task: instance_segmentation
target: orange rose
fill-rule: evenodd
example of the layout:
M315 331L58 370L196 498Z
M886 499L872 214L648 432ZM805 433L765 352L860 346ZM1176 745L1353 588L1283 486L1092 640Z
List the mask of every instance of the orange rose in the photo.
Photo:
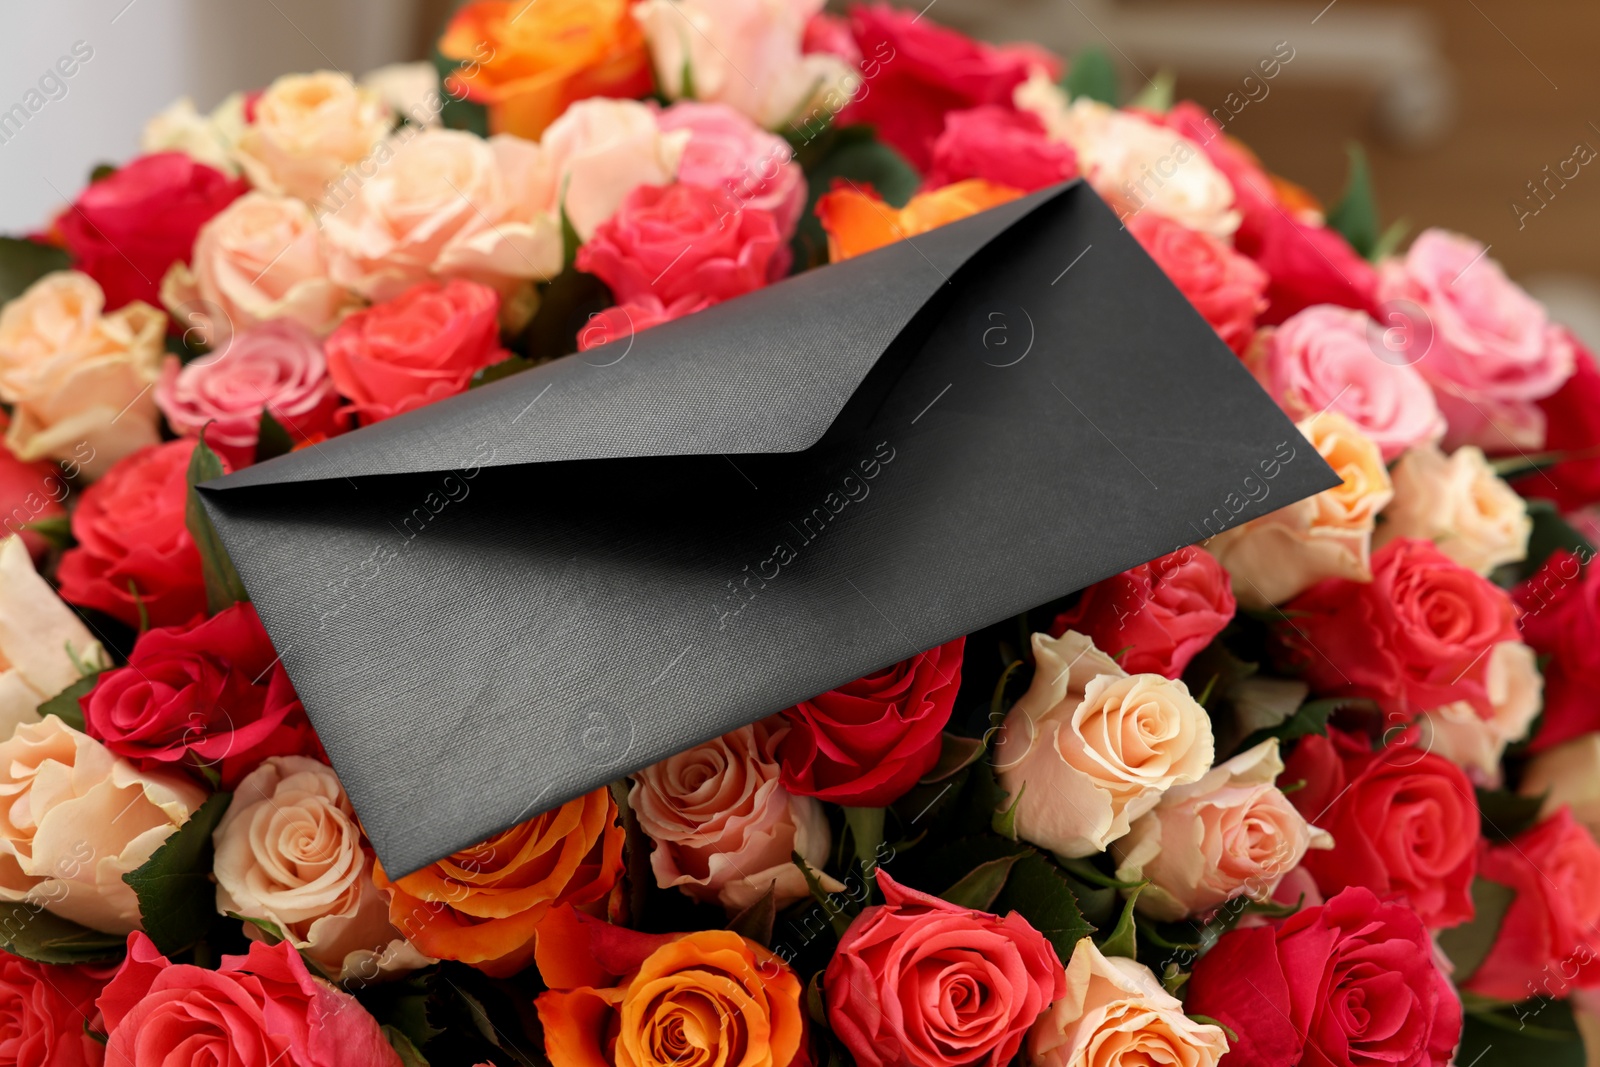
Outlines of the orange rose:
M553 1067L670 1067L676 1064L719 1064L728 1067L787 1067L802 1057L805 1035L800 1000L802 988L797 976L770 951L730 931L712 930L688 933L655 948L629 978L611 988L584 987L540 994L535 1003L545 1033L546 1053Z
M379 889L389 892L389 919L420 952L436 958L460 960L496 977L510 976L533 960L540 926L555 906L592 904L605 900L622 870L623 831L617 821L617 809L607 789L602 787L394 882L377 863L373 878Z
M541 0L535 5L522 0L477 0L462 7L452 19L438 45L441 56L457 65L447 78L446 91L487 107L490 131L535 139L573 102L592 96L638 98L652 91L652 77L643 35L630 14L630 0Z
M837 262L857 256L902 239L912 237L1022 196L1022 191L981 179L968 179L913 196L904 208L897 210L882 200L854 188L838 188L824 195L817 202L816 211L828 236L830 262Z

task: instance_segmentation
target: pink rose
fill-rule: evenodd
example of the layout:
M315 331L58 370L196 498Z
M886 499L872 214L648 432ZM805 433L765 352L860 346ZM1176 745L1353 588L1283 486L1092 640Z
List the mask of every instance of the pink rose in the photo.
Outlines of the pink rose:
M756 126L749 118L725 104L681 102L659 112L658 125L663 132L686 130L691 134L678 164L678 181L718 191L724 198L725 214L733 214L749 206L771 213L784 240L792 236L805 205L807 194L805 178L787 141Z
M933 144L931 164L924 186L932 189L970 178L978 178L1030 192L1076 176L1077 172L1076 154L1069 145L1049 139L1043 122L1034 114L995 105L987 105L946 114L942 132Z
M1140 212L1127 219L1127 228L1225 343L1242 356L1254 333L1256 317L1268 306L1264 295L1269 276L1249 259L1232 250L1226 243L1152 212Z
M401 1062L371 1015L349 995L311 975L295 949L285 941L269 948L257 941L244 956L223 956L219 970L169 962L141 932L129 936L127 956L98 999L107 1033L106 1061L121 1067L161 1067L179 1063L295 1067L338 1067L349 1063L372 1067L400 1067Z
M1427 383L1414 367L1387 353L1379 354L1381 328L1363 312L1321 305L1299 312L1270 333L1249 360L1258 379L1284 410L1297 420L1321 411L1340 411L1379 446L1385 459L1390 460L1412 445L1436 441L1446 426Z
M703 309L710 304L709 300L692 294L681 297L670 305L664 304L655 294L645 293L630 302L609 307L593 315L577 334L578 351L585 352L615 343L620 351L625 353L632 336L640 331Z
M174 430L183 435L198 437L206 427L206 441L236 469L253 463L263 408L268 410L298 440L336 435L342 427L336 414L341 403L329 376L320 341L293 319L277 319L237 335L223 349L183 364L169 355L155 392L157 404Z
M0 1062L10 1067L98 1067L105 1060L102 1046L85 1031L85 1023L94 1018L94 1002L104 983L106 975L86 967L37 963L0 951L0 1000L6 1007L0 1019Z
M1063 967L1050 943L1017 912L1002 917L966 908L900 885L881 868L876 876L886 904L866 908L851 923L822 977L829 1024L859 1067L955 1067L959 1065L1002 1067L1016 1055L1030 1026L1068 990Z
M785 276L792 254L772 212L748 206L734 216L727 216L722 195L700 186L680 183L667 186L640 186L625 199L616 214L596 228L594 237L577 251L576 268L600 277L610 288L619 303L630 303L652 294L668 305L690 297L717 302L760 288Z
M1416 330L1432 338L1416 365L1437 392L1439 405L1449 422L1449 447L1472 443L1492 452L1541 448L1544 443L1544 416L1536 402L1555 393L1574 371L1574 349L1564 334L1549 323L1544 307L1509 280L1479 242L1435 229L1420 234L1404 257L1387 260L1380 266L1378 296L1401 314L1420 317Z

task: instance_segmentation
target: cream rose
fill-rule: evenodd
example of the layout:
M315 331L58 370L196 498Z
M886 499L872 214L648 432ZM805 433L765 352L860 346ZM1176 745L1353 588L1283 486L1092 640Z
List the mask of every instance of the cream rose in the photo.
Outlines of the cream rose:
M286 75L275 80L255 102L253 121L241 131L233 154L251 184L262 191L314 201L320 199L345 169L365 159L393 128L394 114L375 92L357 86L344 74L321 70L311 74Z
M300 953L338 981L375 978L379 975L423 966L433 962L411 946L389 922L387 900L372 882L373 859L365 849L352 807L334 771L323 763L301 756L269 757L239 783L227 812L214 832L217 911L273 923ZM251 937L262 936L258 926L246 925Z
M1258 901L1270 900L1285 875L1299 864L1308 848L1333 848L1332 836L1308 824L1275 783L1283 768L1276 739L1270 739L1217 765L1195 784L1171 788L1155 808L1134 822L1128 835L1113 844L1119 881L1150 881L1137 898L1136 910L1153 918L1169 921L1206 912L1239 895Z
M438 126L444 101L440 86L440 73L432 62L425 60L390 64L371 70L358 80L360 86L375 93L393 112L419 127Z
M551 278L562 268L563 251L555 184L538 145L505 134L486 140L459 130L431 129L398 135L382 145L372 159L351 170L331 192L320 213L334 281L374 301L389 300L415 283L434 277L462 277L488 284L507 296L526 282Z
M194 245L191 265L175 261L162 282L161 299L183 328L201 332L207 344L219 349L233 333L276 318L290 318L323 335L359 300L331 279L320 230L311 209L300 199L254 192L237 199L202 227Z
M173 151L183 152L196 161L235 177L240 171L234 157L234 146L244 127L242 97L236 93L229 97L211 115L201 115L188 97L180 98L146 123L140 138L141 151L146 154Z
M1185 1015L1181 1001L1165 991L1150 969L1129 958L1104 956L1089 937L1078 941L1066 966L1067 993L1041 1015L1030 1030L1025 1049L1030 1067L1146 1067L1157 1064L1178 1067L1214 1067L1230 1046L1220 1026L1196 1022Z
M1447 456L1434 445L1412 447L1399 458L1390 473L1394 488L1394 500L1384 509L1374 539L1374 549L1397 537L1433 540L1444 555L1485 576L1500 565L1525 560L1532 526L1524 500L1496 474L1480 448L1466 445Z
M636 101L595 97L575 102L545 132L540 142L553 193L562 197L561 206L582 241L590 240L596 228L616 212L625 197L640 185L664 185L673 182L682 154L693 133L688 129L661 132L654 110Z
M0 738L9 737L19 723L38 721L37 705L63 691L81 676L77 664L105 663L105 653L74 612L35 571L29 554L20 537L13 534L0 543Z
M36 723L22 723L8 740L0 742L0 900L32 903L74 922L111 934L126 934L141 926L137 900L122 876L142 866L171 833L188 820L206 797L204 791L180 776L141 771L87 735L69 727L53 714Z
M1202 544L1232 575L1234 596L1242 607L1261 609L1287 601L1323 579L1333 577L1362 582L1371 580L1370 559L1376 516L1394 493L1379 447L1342 414L1329 411L1302 421L1297 426L1343 481L1338 486L1226 531Z
M5 444L22 460L53 458L79 467L91 480L127 454L159 441L157 411L151 390L158 376L164 350L165 315L138 300L104 315L104 294L94 279L73 270L45 275L0 311L0 397L14 406Z
M1430 711L1419 719L1424 750L1436 753L1463 767L1476 783L1497 788L1501 781L1501 758L1508 744L1525 738L1542 705L1543 679L1533 650L1518 640L1498 643L1489 654L1485 682L1493 713L1488 719L1480 717L1469 702L1459 702Z
M1588 733L1540 752L1527 762L1518 791L1523 796L1545 796L1540 818L1548 817L1564 805L1571 808L1574 818L1600 838L1600 733Z
M732 913L758 901L771 887L778 908L810 895L805 879L790 857L796 851L819 873L828 855L831 834L825 814L816 799L791 795L780 785L777 749L790 726L776 717L742 728L668 758L635 775L628 799L642 828L655 844L650 861L661 888L677 887L696 900L721 903ZM830 892L844 887L824 874L821 879Z
M1030 688L1007 715L995 749L994 764L1001 786L1011 795L1019 837L1066 857L1091 856L1128 832L1132 821L1154 807L1169 788L1199 780L1210 767L1214 753L1210 720L1182 682L1151 674L1129 675L1085 636L1070 630L1057 639L1036 632L1032 637L1035 671Z

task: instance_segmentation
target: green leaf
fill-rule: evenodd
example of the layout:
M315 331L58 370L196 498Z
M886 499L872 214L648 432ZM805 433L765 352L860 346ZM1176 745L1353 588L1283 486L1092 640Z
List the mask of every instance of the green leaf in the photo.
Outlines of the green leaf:
M14 955L43 963L62 964L102 962L121 958L127 938L88 929L44 910L42 905L25 902L0 902L0 948Z
M396 1053L402 1067L430 1067L429 1062L406 1034L395 1026L384 1024L379 1028Z
M183 825L173 832L142 866L122 877L136 895L144 930L163 953L169 956L195 943L205 933L215 915L215 888L211 879L212 857L212 833L230 803L231 794L219 793L208 798Z
M1222 1022L1210 1016L1199 1014L1189 1014L1187 1018L1203 1025L1209 1025L1217 1027L1224 1031L1230 1042L1237 1043L1239 1039L1237 1032Z
M541 287L539 306L515 346L528 362L496 370L501 364L493 365L484 372L486 378L492 371L497 377L578 351L577 337L593 315L615 304L611 292L597 277L574 270L566 270Z
M1349 158L1349 171L1345 190L1340 200L1326 212L1326 221L1328 226L1341 234L1358 253L1365 257L1370 257L1379 244L1379 224L1370 171L1364 151L1358 143L1352 142L1347 147Z
M1392 255L1397 249L1409 231L1411 225L1407 219L1402 218L1397 220L1384 230L1371 252L1369 258L1373 262L1378 262Z
M21 529L35 533L47 541L54 549L63 550L71 547L74 541L69 518L64 515L45 519L37 520L23 524Z
M761 897L728 921L729 930L764 946L771 946L776 909L774 894L774 882Z
M849 829L857 861L860 865L869 890L875 885L875 874L879 858L879 850L884 838L885 809L881 807L844 807L845 824Z
M1009 840L1014 841L1018 840L1017 821L1019 804L1025 793L1028 785L1027 781L1023 781L1021 788L1006 808L996 811L992 820L992 828L996 833Z
M565 208L565 186L563 192L560 214L563 248L563 271L574 269L573 266L578 250L583 243Z
M1454 966L1453 981L1459 985L1471 977L1486 958L1497 937L1506 912L1516 896L1514 889L1480 876L1474 879L1471 890L1475 916L1468 922L1439 932L1437 938L1439 945Z
M1003 889L1012 868L1027 853L1017 853L980 864L939 895L945 900L955 905L980 911L987 911Z
M0 236L0 303L8 302L20 295L35 282L48 273L70 269L72 260L64 250L32 241Z
M1247 737L1239 746L1238 751L1245 751L1270 738L1277 738L1282 742L1292 741L1311 734L1326 734L1328 721L1333 712L1342 708L1377 708L1373 702L1364 698L1334 697L1307 702L1279 726L1269 729L1259 730Z
M1128 101L1127 107L1140 109L1163 114L1170 110L1173 104L1176 76L1170 69L1162 68L1156 74L1133 98Z
M209 614L214 614L231 605L249 599L241 581L196 491L196 486L223 476L224 470L221 461L205 442L203 430L192 454L187 474L189 488L186 509L187 526L200 554Z
M1542 499L1530 499L1526 501L1529 518L1532 522L1527 557L1521 563L1511 565L1511 584L1519 583L1535 575L1558 549L1572 552L1585 561L1593 558L1597 548L1565 520L1552 502ZM1523 487L1531 491L1538 490L1538 479Z
M258 439L255 451L255 462L260 463L288 453L294 449L294 441L288 430L264 407L259 422Z
M40 704L37 710L40 716L54 715L67 725L80 732L85 731L85 720L79 699L91 692L98 680L100 671L96 670L92 673L80 678L61 692Z
M89 180L91 184L101 181L114 175L118 169L116 165L108 162L102 162L93 166L89 175Z
M982 740L957 735L946 731L942 736L940 756L934 766L919 780L924 785L943 781L974 763L984 754L986 747Z
M1586 1060L1584 1045L1573 1019L1571 1007L1567 1002L1536 999L1492 1011L1469 1011L1465 1014L1462 1037L1453 1062L1468 1067L1528 1067L1531 1063L1541 1067L1584 1067Z
M800 869L813 899L826 913L837 937L842 938L850 923L852 916L848 916L832 901L831 896L823 887L817 874L797 851L791 853L792 862Z
M1476 790L1481 822L1482 832L1487 841L1508 842L1537 823L1546 795L1523 796L1503 790L1492 790L1480 788Z
M796 272L827 262L827 238L815 211L817 201L837 183L866 192L874 191L894 208L903 207L920 186L921 176L896 150L879 140L871 126L854 125L843 128L831 127L818 137L815 149L816 162L806 168L809 195L793 243Z
M1127 893L1122 912L1115 927L1101 942L1099 947L1104 955L1137 958L1137 924L1135 918L1135 904L1148 882L1142 882Z
M1108 53L1098 46L1089 46L1076 54L1072 59L1063 81L1063 86L1070 98L1087 97L1116 107L1118 95L1118 81L1115 67Z
M227 916L255 927L272 938L274 942L286 940L285 935L280 927L269 920L252 917L229 911Z
M1093 934L1096 928L1085 919L1073 889L1061 871L1039 852L1030 851L1022 856L1012 868L1003 890L994 903L993 911L998 914L1016 911L1049 940L1063 963L1069 959L1078 941Z
M486 138L490 135L488 113L483 105L459 98L448 91L444 79L462 65L462 61L449 59L435 50L432 57L440 76L440 91L443 103L440 113L441 123L447 128L465 130Z

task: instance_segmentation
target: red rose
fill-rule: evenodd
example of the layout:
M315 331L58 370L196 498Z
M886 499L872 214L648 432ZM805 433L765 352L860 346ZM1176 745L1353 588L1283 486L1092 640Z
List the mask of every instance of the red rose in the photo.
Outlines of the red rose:
M1430 929L1448 928L1473 917L1470 887L1476 866L1479 815L1473 786L1463 770L1443 757L1421 751L1409 738L1373 752L1365 737L1331 729L1328 736L1310 735L1302 739L1286 761L1280 783L1306 782L1288 797L1306 819L1333 835L1335 848L1309 851L1301 862L1325 897L1351 885L1367 888L1383 898L1402 897Z
M617 213L597 228L591 240L577 251L576 268L604 280L619 304L637 303L652 295L668 306L687 301L703 306L756 290L786 275L791 261L789 247L772 212L748 205L730 215L726 196L720 191L683 183L664 186L639 186L625 198Z
M1515 896L1503 918L1489 953L1462 986L1472 993L1514 1002L1535 996L1562 999L1573 989L1600 986L1600 846L1565 806L1506 844L1484 844L1479 867L1480 876L1515 890Z
M992 104L946 114L943 129L932 147L932 159L924 187L935 188L970 178L978 178L1030 192L1076 176L1078 171L1075 151L1065 143L1048 140L1043 123L1036 115Z
M1551 498L1563 512L1572 511L1600 501L1600 370L1592 354L1563 326L1556 330L1575 351L1575 370L1559 390L1537 403L1545 419L1546 432L1544 448L1549 451L1579 454L1584 458L1569 459L1521 479L1515 485L1526 496Z
M1053 79L1060 71L1059 59L1033 45L996 46L978 42L907 9L881 4L856 6L850 13L851 29L861 54L865 80L854 100L839 116L840 124L871 123L881 138L904 155L920 171L928 170L935 142L944 127L946 113L986 104L1011 108L1013 92L1035 66L1043 66Z
M1114 654L1127 650L1117 661L1129 674L1154 673L1178 679L1192 658L1227 626L1237 608L1228 574L1210 553L1188 546L1087 587L1077 605L1056 617L1049 632L1057 639L1070 629L1089 636L1098 648Z
M1368 890L1351 887L1322 905L1306 907L1278 923L1231 930L1197 962L1187 988L1186 1011L1217 1019L1236 1033L1225 1062L1231 1067L1282 1067L1293 1064L1344 1067L1381 1064L1385 1067L1445 1067L1459 1039L1463 1011L1456 994L1434 960L1432 940L1415 914L1399 903L1381 902Z
M1139 212L1127 219L1127 228L1177 287L1235 353L1242 355L1254 334L1257 316L1268 306L1264 295L1269 279L1260 267L1222 242L1152 212Z
M78 545L64 553L58 572L61 596L70 603L100 610L129 625L139 626L141 604L152 625L160 626L186 622L204 611L206 602L199 554L186 526L187 470L196 441L186 438L142 449L118 461L100 480L86 489L72 517L72 530Z
M498 319L500 298L490 287L460 278L445 282L429 281L416 284L393 299L351 314L326 340L324 348L329 374L340 394L348 398L361 423L369 424L465 391L476 371L510 357L499 345Z
M40 964L0 951L0 1040L0 1063L22 1067L99 1067L105 1057L101 1045L85 1032L85 1024L94 1017L95 1003L106 977L82 966Z
M174 262L187 262L200 227L249 188L242 179L235 179L180 152L165 152L139 157L107 177L88 186L56 222L78 269L94 278L104 289L108 311L137 299L159 307L159 290L163 276Z
M1523 640L1545 659L1543 717L1531 748L1537 752L1600 728L1600 660L1600 568L1585 566L1578 556L1562 548L1553 553L1538 572L1516 590L1516 600L1523 613L1521 623Z
M117 754L146 765L179 764L218 767L226 789L270 755L317 753L318 749L311 727L253 606L242 602L191 625L151 629L139 637L126 666L103 673L90 693L80 699L88 732Z
M1371 556L1372 581L1368 584L1328 578L1290 602L1276 632L1289 656L1317 692L1371 698L1379 704L1391 723L1408 724L1415 716L1457 701L1469 701L1485 719L1494 713L1486 687L1488 650L1500 642L1517 640L1516 611L1506 593L1490 581L1443 555L1430 541L1402 538L1390 542Z
M19 534L36 562L49 545L39 533L26 528L29 524L61 517L66 513L63 502L72 490L55 463L45 460L26 462L19 459L7 448L0 444L0 519L4 528L0 536ZM0 436L9 427L9 417L0 411Z
M958 1065L1004 1066L1016 1055L1028 1029L1052 1001L1066 995L1065 971L1050 943L1017 912L1001 917L955 905L898 884L881 868L876 879L887 903L866 908L851 922L824 974L823 986L829 1024L859 1067L951 1067Z
M129 934L128 955L97 1001L107 1030L106 1062L117 1067L160 1067L182 1063L246 1064L264 1067L331 1067L349 1064L364 1067L400 1067L401 1062L374 1019L354 998L312 975L289 942L251 944L247 956L224 955L218 970L167 961L142 932Z
M793 726L779 749L782 784L791 794L814 797L844 806L881 808L908 791L938 761L943 735L960 683L964 636L789 708L783 714Z

